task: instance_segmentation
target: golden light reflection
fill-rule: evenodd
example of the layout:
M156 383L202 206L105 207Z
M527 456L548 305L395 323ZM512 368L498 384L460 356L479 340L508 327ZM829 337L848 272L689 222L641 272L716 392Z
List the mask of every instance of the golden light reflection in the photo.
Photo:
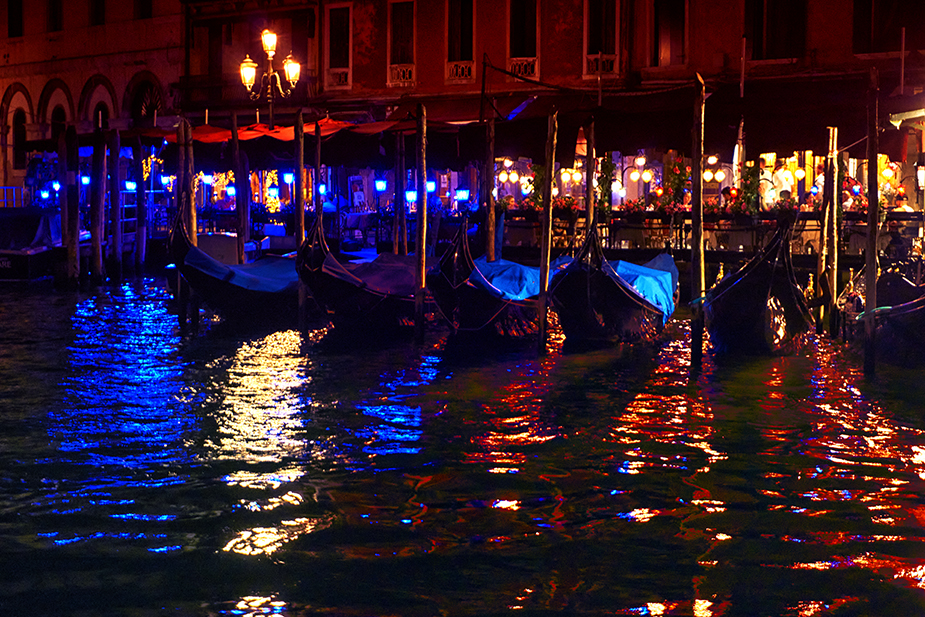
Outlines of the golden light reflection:
M287 605L284 601L276 600L272 597L252 596L245 596L235 604L236 613L248 617L266 614L281 614Z
M272 554L285 544L305 534L320 530L330 526L332 520L329 516L319 518L298 518L281 522L279 527L257 527L242 531L223 547L223 551L246 555Z
M221 390L224 395L220 408L215 415L219 423L220 441L216 447L218 459L234 459L251 464L255 462L275 462L291 458L300 458L308 447L300 437L302 426L301 414L303 405L298 396L298 390L307 381L304 373L300 334L296 330L273 332L262 339L243 343L232 358L226 371L227 379ZM282 482L292 482L304 473L294 466L281 477L279 471L263 475L251 476L248 482L270 486ZM236 474L229 474L229 484L238 482ZM250 471L243 470L239 473L247 475Z
M711 608L714 604L708 600L702 599L695 599L693 607L693 611L694 617L713 617L713 612Z
M521 506L519 501L515 500L496 500L492 505L493 508L497 508L511 510L519 510Z

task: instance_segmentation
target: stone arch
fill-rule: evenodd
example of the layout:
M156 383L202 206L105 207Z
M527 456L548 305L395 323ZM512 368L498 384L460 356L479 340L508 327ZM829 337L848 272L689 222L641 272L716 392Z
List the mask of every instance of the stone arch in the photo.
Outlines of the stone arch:
M50 123L50 112L59 105L63 106L68 118L73 118L75 113L73 97L69 88L63 80L57 78L53 78L45 85L40 96L37 108L37 122Z
M88 121L95 127L93 113L100 102L104 103L110 111L109 118L115 118L118 109L116 93L111 81L100 73L90 78L83 87L78 104L78 117L82 120Z
M164 88L157 76L149 71L139 71L129 82L123 95L122 116L131 118L135 126L139 126L149 119L153 120L155 111L163 116L166 110Z
M5 126L10 126L10 114L15 110L11 109L18 95L22 95L26 105L21 105L18 107L24 107L24 111L26 112L27 122L34 122L35 118L34 109L31 96L26 88L23 84L17 82L10 85L6 90L0 103L0 121Z

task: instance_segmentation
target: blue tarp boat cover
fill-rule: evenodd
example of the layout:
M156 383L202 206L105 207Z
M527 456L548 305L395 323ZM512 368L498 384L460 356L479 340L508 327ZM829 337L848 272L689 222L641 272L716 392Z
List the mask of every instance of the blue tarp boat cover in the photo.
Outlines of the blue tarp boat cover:
M469 281L474 285L484 289L503 299L516 301L538 296L540 289L540 268L528 266L502 259L498 259L492 262L488 262L484 255L474 260L476 268L470 276ZM553 276L571 262L572 258L568 256L560 256L550 264L549 277L551 281Z
M214 278L248 290L268 292L280 292L298 288L298 275L293 258L267 255L254 262L240 265L230 265L222 263L195 247L191 247L185 258L185 265L197 269Z
M662 311L663 315L663 321L667 322L674 310L674 293L678 283L678 270L671 256L666 253L662 253L644 265L623 261L609 261L605 263L604 269L609 276L621 278L630 285L643 297Z

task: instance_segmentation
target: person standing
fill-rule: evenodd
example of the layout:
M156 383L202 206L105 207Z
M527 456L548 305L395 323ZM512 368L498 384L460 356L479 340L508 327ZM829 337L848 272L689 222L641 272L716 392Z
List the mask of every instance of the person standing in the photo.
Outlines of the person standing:
M778 159L775 163L775 170L772 177L773 184L777 198L779 201L789 200L792 194L792 190L795 182L792 174L788 168L786 168L782 159Z

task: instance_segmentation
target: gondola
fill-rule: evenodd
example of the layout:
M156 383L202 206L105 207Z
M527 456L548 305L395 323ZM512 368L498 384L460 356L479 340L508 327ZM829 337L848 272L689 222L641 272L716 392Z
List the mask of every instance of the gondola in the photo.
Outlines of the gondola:
M538 330L537 297L539 293L540 272L537 268L502 259L489 262L484 256L473 259L468 242L468 222L464 219L449 248L443 254L437 266L428 273L427 285L440 312L456 333L466 333L518 338L535 334ZM571 257L561 257L551 265L551 272L569 262Z
M330 249L325 239L323 230L316 222L297 253L296 268L299 277L311 289L314 299L325 312L337 331L354 333L391 331L414 325L415 309L415 272L418 262L417 256L380 253L372 261L364 262L351 261Z
M729 353L763 355L777 355L795 352L801 345L805 334L810 330L814 322L802 290L796 280L791 258L790 247L794 218L791 213L784 213L778 220L777 229L767 245L738 270L727 275L704 295L703 304L706 326L714 352L721 354Z
M907 275L915 276L920 273L918 262L896 264L877 278L877 308L866 314L865 271L861 270L849 283L839 296L835 305L841 314L843 339L858 344L864 344L865 316L872 315L875 325L875 353L880 361L907 366L921 366L925 361L922 328L925 323L925 285L914 283Z
M229 321L251 325L262 324L297 324L299 286L294 257L267 255L252 262L238 265L224 264L192 245L185 228L178 217L169 236L169 255L182 276L207 306Z
M656 339L674 310L678 281L678 271L673 259L668 253L662 253L643 266L623 261L608 261L604 256L596 225L592 225L579 251L571 263L555 275L550 285L550 296L567 342L596 342L627 343L650 342Z

